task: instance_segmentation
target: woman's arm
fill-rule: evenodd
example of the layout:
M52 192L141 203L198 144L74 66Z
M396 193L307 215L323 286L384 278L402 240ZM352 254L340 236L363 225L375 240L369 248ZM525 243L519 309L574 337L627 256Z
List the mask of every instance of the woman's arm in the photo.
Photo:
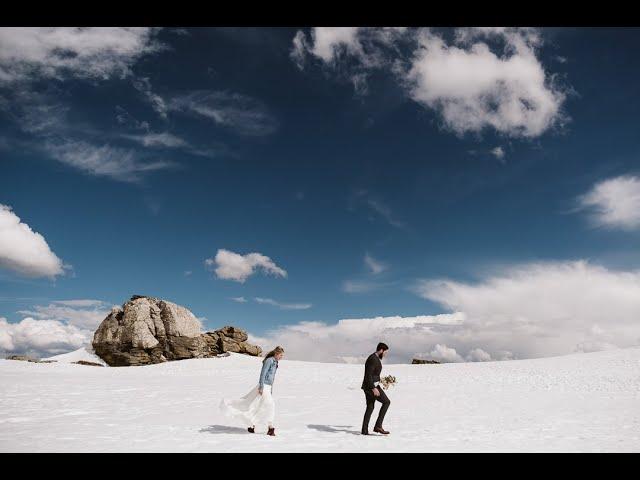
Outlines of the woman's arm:
M260 391L262 391L267 372L269 371L273 359L270 357L263 362L263 364L260 375L259 382L259 387Z

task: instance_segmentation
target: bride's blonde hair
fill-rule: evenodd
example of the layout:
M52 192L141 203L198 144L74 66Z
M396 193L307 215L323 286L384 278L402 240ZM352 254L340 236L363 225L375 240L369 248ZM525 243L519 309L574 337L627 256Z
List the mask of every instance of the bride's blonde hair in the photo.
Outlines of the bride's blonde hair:
M266 354L264 359L263 362L267 360L268 358L273 357L277 354L284 353L284 349L280 346L276 346L273 350Z

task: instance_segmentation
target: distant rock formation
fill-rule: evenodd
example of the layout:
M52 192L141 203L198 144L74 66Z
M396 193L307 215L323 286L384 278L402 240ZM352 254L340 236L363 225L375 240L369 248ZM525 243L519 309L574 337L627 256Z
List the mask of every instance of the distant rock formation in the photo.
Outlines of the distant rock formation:
M88 361L83 360L79 360L79 361L72 362L70 363L88 366L90 366L105 367L102 364Z
M412 361L412 364L439 364L442 363L434 360L428 360L418 359L414 358Z
M6 357L7 360L24 361L30 362L33 363L56 363L56 361L54 360L43 360L25 355L11 355Z
M39 363L40 361L39 359L31 357L24 355L11 355L6 357L7 360L24 361L35 363Z
M174 303L153 297L135 295L120 308L115 307L99 326L94 335L92 345L96 354L110 366L128 366L152 364L181 359L214 357L224 352L232 352L258 356L262 353L261 348L247 343L247 332L229 325L213 332L200 333L200 323L191 311Z

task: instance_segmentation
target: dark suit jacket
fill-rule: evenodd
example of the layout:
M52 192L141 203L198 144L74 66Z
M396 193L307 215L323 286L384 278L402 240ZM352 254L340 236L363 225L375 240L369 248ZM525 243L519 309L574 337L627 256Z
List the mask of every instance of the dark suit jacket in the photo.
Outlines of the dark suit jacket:
M380 375L382 368L382 364L380 358L374 353L367 358L365 365L365 369L363 382L361 387L363 390L367 390L372 391L375 387L374 383L380 381Z

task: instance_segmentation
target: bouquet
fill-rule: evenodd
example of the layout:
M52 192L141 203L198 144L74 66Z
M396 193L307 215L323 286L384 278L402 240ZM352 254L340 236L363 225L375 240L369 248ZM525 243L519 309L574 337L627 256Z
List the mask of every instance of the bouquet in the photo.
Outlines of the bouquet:
M387 375L380 380L380 384L381 384L384 390L386 390L390 387L396 384L396 377L391 375Z

